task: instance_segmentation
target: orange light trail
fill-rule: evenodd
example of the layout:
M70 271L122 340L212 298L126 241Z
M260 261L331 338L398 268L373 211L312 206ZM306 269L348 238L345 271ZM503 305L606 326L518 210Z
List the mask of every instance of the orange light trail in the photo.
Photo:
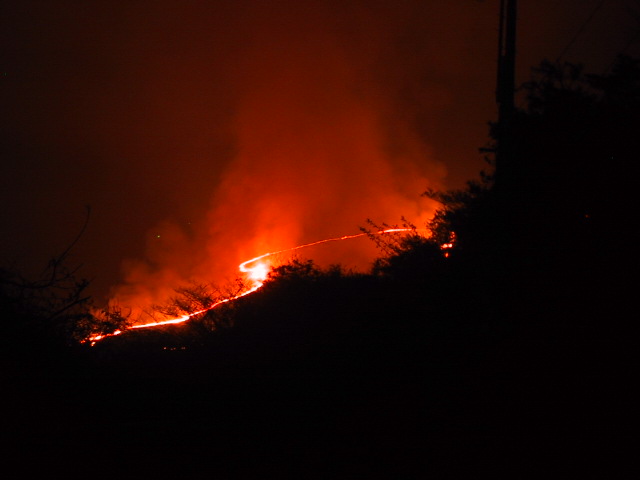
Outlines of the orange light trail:
M250 268L246 266L263 259L272 256L318 245L326 243L353 239L368 235L368 233L359 233L361 234L345 235L345 236L326 239L281 250L267 253L253 258L244 262L239 265L239 270L244 273L251 273L255 267ZM413 230L409 228L394 228L392 229L386 229L373 233L375 234L399 233Z
M258 262L263 259L276 255L290 252L326 243L354 239L368 235L371 233L360 233L321 240L260 255L249 260L242 262L239 266L239 271L246 274L253 284L250 288L237 295L229 297L219 301L204 309L174 318L150 323L130 326L128 329L138 329L156 327L165 325L180 324L185 322L198 315L208 312L221 305L235 300L253 293L262 287L268 275L270 268L268 264ZM124 332L121 330L117 330L112 333L92 336L83 341L83 343L89 341L92 347L97 342L107 337L120 335ZM372 233L378 235L393 233L400 233L416 230L409 228L389 228ZM256 263L258 264L250 268L250 265Z

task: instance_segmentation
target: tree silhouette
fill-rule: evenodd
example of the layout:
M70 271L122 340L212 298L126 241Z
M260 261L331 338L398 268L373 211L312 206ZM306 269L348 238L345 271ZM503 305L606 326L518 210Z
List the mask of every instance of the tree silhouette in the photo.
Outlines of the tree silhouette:
M74 265L70 263L71 252L83 235L89 222L90 210L87 208L85 221L79 232L70 244L59 254L52 258L36 278L28 278L14 268L0 267L0 308L4 322L5 333L2 337L7 347L16 350L30 351L29 345L37 349L72 345L85 340L89 335L109 333L122 328L127 324L127 318L121 314L120 310L106 307L101 313L94 316L92 298L87 291L91 281L78 275L82 265Z
M620 308L619 293L629 289L629 284L622 279L636 255L635 243L638 217L635 211L640 137L640 61L621 56L607 75L586 74L582 66L544 61L534 70L532 80L523 86L526 105L516 111L506 130L509 145L508 156L502 158L499 186L494 183L494 175L482 173L480 181L470 181L465 189L443 192L428 191L424 194L443 204L429 224L435 244L445 244L455 237L455 244L445 270L454 275L459 286L474 292L468 301L498 307L500 317L506 317L508 311L525 311L530 319L544 310L547 318L598 318ZM495 164L495 153L506 132L493 123L490 133L492 139L487 149L489 164ZM399 264L406 251L383 261L387 265ZM429 262L422 261L424 269L433 268ZM592 308L595 299L599 299L597 308ZM421 261L414 251L414 260Z

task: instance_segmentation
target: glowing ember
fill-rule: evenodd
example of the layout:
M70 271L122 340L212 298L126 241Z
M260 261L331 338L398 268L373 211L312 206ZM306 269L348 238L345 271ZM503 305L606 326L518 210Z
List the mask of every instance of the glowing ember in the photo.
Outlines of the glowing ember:
M447 259L450 255L449 250L455 247L456 237L455 232L451 232L451 235L448 243L444 243L439 247L444 251L444 255Z
M212 310L222 304L227 303L248 295L256 291L262 287L270 271L270 265L262 260L272 256L322 244L332 242L354 239L368 235L367 233L359 233L361 234L348 235L318 241L260 255L244 262L239 265L239 270L244 273L252 283L250 287L239 294L219 301L205 309L184 315L180 317L161 321L138 325L133 325L128 329L137 329L184 323L194 317ZM110 336L115 336L124 332L117 330L110 334L96 335L88 338L83 343L89 341L92 347L98 341ZM413 231L413 229L407 228L391 228L374 232L374 234L379 235L393 233L399 233ZM443 245L442 249L453 248L453 243Z

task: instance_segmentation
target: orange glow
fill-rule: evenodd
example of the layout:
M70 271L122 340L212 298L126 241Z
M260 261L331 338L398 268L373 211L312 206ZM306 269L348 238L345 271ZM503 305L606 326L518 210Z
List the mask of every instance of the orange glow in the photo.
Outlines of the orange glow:
M335 232L349 232L369 218L375 224L404 217L415 224L425 225L439 206L434 200L420 195L427 188L442 189L448 171L420 130L414 127L401 95L383 95L381 84L368 82L371 66L377 71L380 58L369 40L362 55L353 56L340 34L328 27L336 17L314 2L287 2L287 8L272 7L270 2L251 2L252 7L241 15L246 34L241 54L234 58L228 75L233 76L226 117L218 141L225 146L224 153L205 148L193 152L183 166L208 160L202 176L211 179L210 188L200 188L197 195L184 195L187 177L168 182L172 195L190 198L191 206L159 221L147 235L144 258L126 258L122 265L123 281L109 292L109 297L135 311L131 318L144 318L143 305L158 304L175 293L171 287L193 281L204 284L220 283L235 276L238 264L260 253L334 236ZM331 249L320 249L312 256L319 267L339 263L349 270L366 270L378 253L376 244L343 241ZM265 279L265 266L253 273L244 272L248 281ZM380 37L376 27L375 41L386 49L387 42ZM212 132L208 125L197 137L209 138ZM404 92L404 79L392 77L388 81L401 83ZM191 124L186 121L179 130L191 131ZM401 102L400 117L394 115ZM220 155L220 162L207 155Z
M263 254L241 263L238 267L239 271L245 274L247 278L251 283L250 287L237 295L226 298L215 303L208 308L178 317L144 324L130 326L129 329L138 329L155 327L183 323L197 316L212 310L220 305L230 302L253 293L262 287L271 269L269 264L260 260L276 255L291 252L298 250L327 243L354 239L369 235L366 233L355 234L326 239L280 250ZM117 330L110 334L95 335L88 338L83 343L89 341L92 347L97 342L107 337L119 335L124 332ZM409 228L389 228L372 233L377 235L415 231Z
M119 329L110 334L97 335L90 337L82 342L83 344L87 341L89 341L91 346L94 346L96 342L101 340L109 336L116 336L121 334L122 330Z

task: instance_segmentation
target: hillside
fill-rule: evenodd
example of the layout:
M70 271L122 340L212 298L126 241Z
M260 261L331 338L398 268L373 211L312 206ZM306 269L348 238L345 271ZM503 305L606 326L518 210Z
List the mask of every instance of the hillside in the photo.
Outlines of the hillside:
M532 84L527 85L528 103L510 126L517 145L498 183L489 175L458 192L430 192L443 206L429 226L433 235L427 239L417 234L385 240L385 252L370 274L352 274L336 268L321 270L310 261L299 260L275 269L261 290L179 325L129 332L100 341L95 347L48 345L44 334L32 343L19 343L31 330L14 327L3 358L3 384L7 405L3 428L3 451L26 471L41 469L132 477L162 476L244 478L296 476L304 478L419 478L485 471L509 477L553 471L569 474L596 472L609 475L627 459L635 430L630 421L632 378L636 368L634 327L630 312L637 218L634 203L640 116L640 70L638 61L623 57L608 76L588 76L572 65L543 64ZM3 296L7 322L19 319L14 297Z

